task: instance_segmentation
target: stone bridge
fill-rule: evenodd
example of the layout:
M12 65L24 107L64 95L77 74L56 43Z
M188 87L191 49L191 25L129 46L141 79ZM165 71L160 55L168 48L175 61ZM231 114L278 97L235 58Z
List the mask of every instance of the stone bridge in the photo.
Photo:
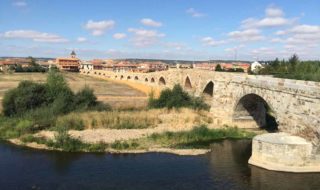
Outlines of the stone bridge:
M281 131L300 136L312 141L314 145L319 145L320 133L320 83L314 82L284 79L274 78L267 76L259 76L249 75L242 73L233 73L217 72L193 69L171 69L173 70L149 73L143 73L127 72L123 73L99 70L85 71L81 71L82 74L86 74L108 79L119 80L126 80L162 89L167 88L172 88L175 84L179 84L188 92L196 96L203 96L206 102L211 106L210 111L216 124L223 125L223 124L234 125L241 127L268 127L277 128Z

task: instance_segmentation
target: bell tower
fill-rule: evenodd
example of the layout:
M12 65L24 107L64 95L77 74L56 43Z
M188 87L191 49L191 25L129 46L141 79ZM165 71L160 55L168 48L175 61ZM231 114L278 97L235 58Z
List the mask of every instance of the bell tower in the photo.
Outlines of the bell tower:
M76 58L76 54L74 50L73 50L70 55L71 55L71 58Z

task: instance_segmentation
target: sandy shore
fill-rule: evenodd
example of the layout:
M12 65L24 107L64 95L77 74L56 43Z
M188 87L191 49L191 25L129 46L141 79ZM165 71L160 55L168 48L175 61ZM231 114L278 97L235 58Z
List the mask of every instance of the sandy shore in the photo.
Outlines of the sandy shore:
M102 129L104 128L98 129L87 129L79 131L77 130L71 130L68 132L71 137L76 138L84 142L89 143L101 143L99 142L108 143L112 143L116 141L137 139L139 138L146 137L154 133L172 132L187 131L192 129L193 128L192 124L180 126L171 127L166 125L162 125L160 124L159 126L154 128L140 129ZM53 131L43 131L39 132L34 135L38 137L43 137L49 139L53 139L54 137L55 132Z
M207 153L211 151L210 149L181 149L163 148L149 148L151 149L131 150L124 150L106 149L105 151L106 153L117 154L133 154L152 153L167 153L184 156L193 156L202 155ZM46 146L46 145L34 143L35 142L29 143L24 143L18 139L11 139L8 141L16 145L23 146L36 149L46 150L50 150L63 151L60 149L54 149Z

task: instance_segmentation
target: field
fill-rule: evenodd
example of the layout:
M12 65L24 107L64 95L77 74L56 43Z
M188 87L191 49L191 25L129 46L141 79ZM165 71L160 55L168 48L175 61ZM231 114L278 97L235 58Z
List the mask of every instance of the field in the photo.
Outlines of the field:
M65 78L73 91L76 92L78 91L86 85L93 89L95 93L99 100L108 103L115 108L137 108L144 107L147 102L147 95L144 93L131 87L128 85L91 77L78 74L79 73L64 73ZM13 88L17 87L20 81L27 80L31 80L37 82L45 82L48 74L36 73L15 73L13 74L0 74L0 103L6 91ZM1 103L0 108L1 109Z

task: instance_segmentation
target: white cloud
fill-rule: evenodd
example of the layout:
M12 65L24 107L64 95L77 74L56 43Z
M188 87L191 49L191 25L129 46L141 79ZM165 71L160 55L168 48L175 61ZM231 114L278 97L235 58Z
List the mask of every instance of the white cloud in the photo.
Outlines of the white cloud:
M38 42L42 42L57 43L68 42L68 40L60 36L55 34L45 33L37 31L31 30L15 30L11 31L8 31L0 35L2 36L2 37L10 39L31 39L34 41Z
M285 30L278 31L277 30L276 35L281 35L286 36L286 39L282 41L285 43L289 46L293 44L299 44L307 46L308 45L314 46L318 46L320 43L320 26L318 25L296 25L289 29Z
M286 34L286 32L282 30L277 31L275 34L278 35L282 35Z
M104 34L105 32L106 31L112 29L115 25L115 21L111 20L107 20L97 21L90 20L86 23L85 28L90 31L91 31L92 35L95 36L100 36Z
M115 33L113 36L114 39L122 39L126 38L127 35L124 33Z
M141 23L146 26L157 27L161 27L162 25L162 23L160 22L155 21L149 18L144 18L140 20Z
M155 30L149 30L143 29L129 28L128 31L132 33L133 33L133 37L131 40L134 46L141 47L145 47L156 44L159 40L161 38L165 36L166 35Z
M222 40L215 40L211 37L205 37L201 39L202 43L207 46L216 46L226 43L226 41Z
M284 42L284 40L280 38L272 38L270 41L274 43L279 43Z
M165 47L172 48L176 50L180 50L187 49L187 46L186 45L182 43L172 42L167 42L163 44Z
M269 17L283 17L284 15L284 13L282 9L275 7L268 7L265 11L266 16Z
M260 30L256 29L246 29L248 30L237 31L233 31L228 33L228 35L231 39L239 41L247 42L248 41L260 41L265 39L265 37L261 34Z
M206 15L203 13L199 12L193 8L190 8L186 10L186 14L187 13L193 17L198 18L203 17Z
M296 25L298 26L294 26L292 29L288 30L293 33L318 33L319 35L320 31L320 26L314 25Z
M20 7L26 7L27 5L28 4L24 1L16 1L12 3L13 6Z
M239 50L237 49L243 48L246 46L244 44L240 44L240 45L228 48L224 49L224 51L229 52L234 52Z
M77 42L86 42L88 40L86 38L82 37L78 37L77 40Z
M267 7L265 11L265 17L260 19L253 18L249 18L244 20L241 22L241 26L244 28L251 28L270 27L278 27L293 24L295 20L296 19L289 19L284 17L284 13L282 10L282 9L275 7Z

